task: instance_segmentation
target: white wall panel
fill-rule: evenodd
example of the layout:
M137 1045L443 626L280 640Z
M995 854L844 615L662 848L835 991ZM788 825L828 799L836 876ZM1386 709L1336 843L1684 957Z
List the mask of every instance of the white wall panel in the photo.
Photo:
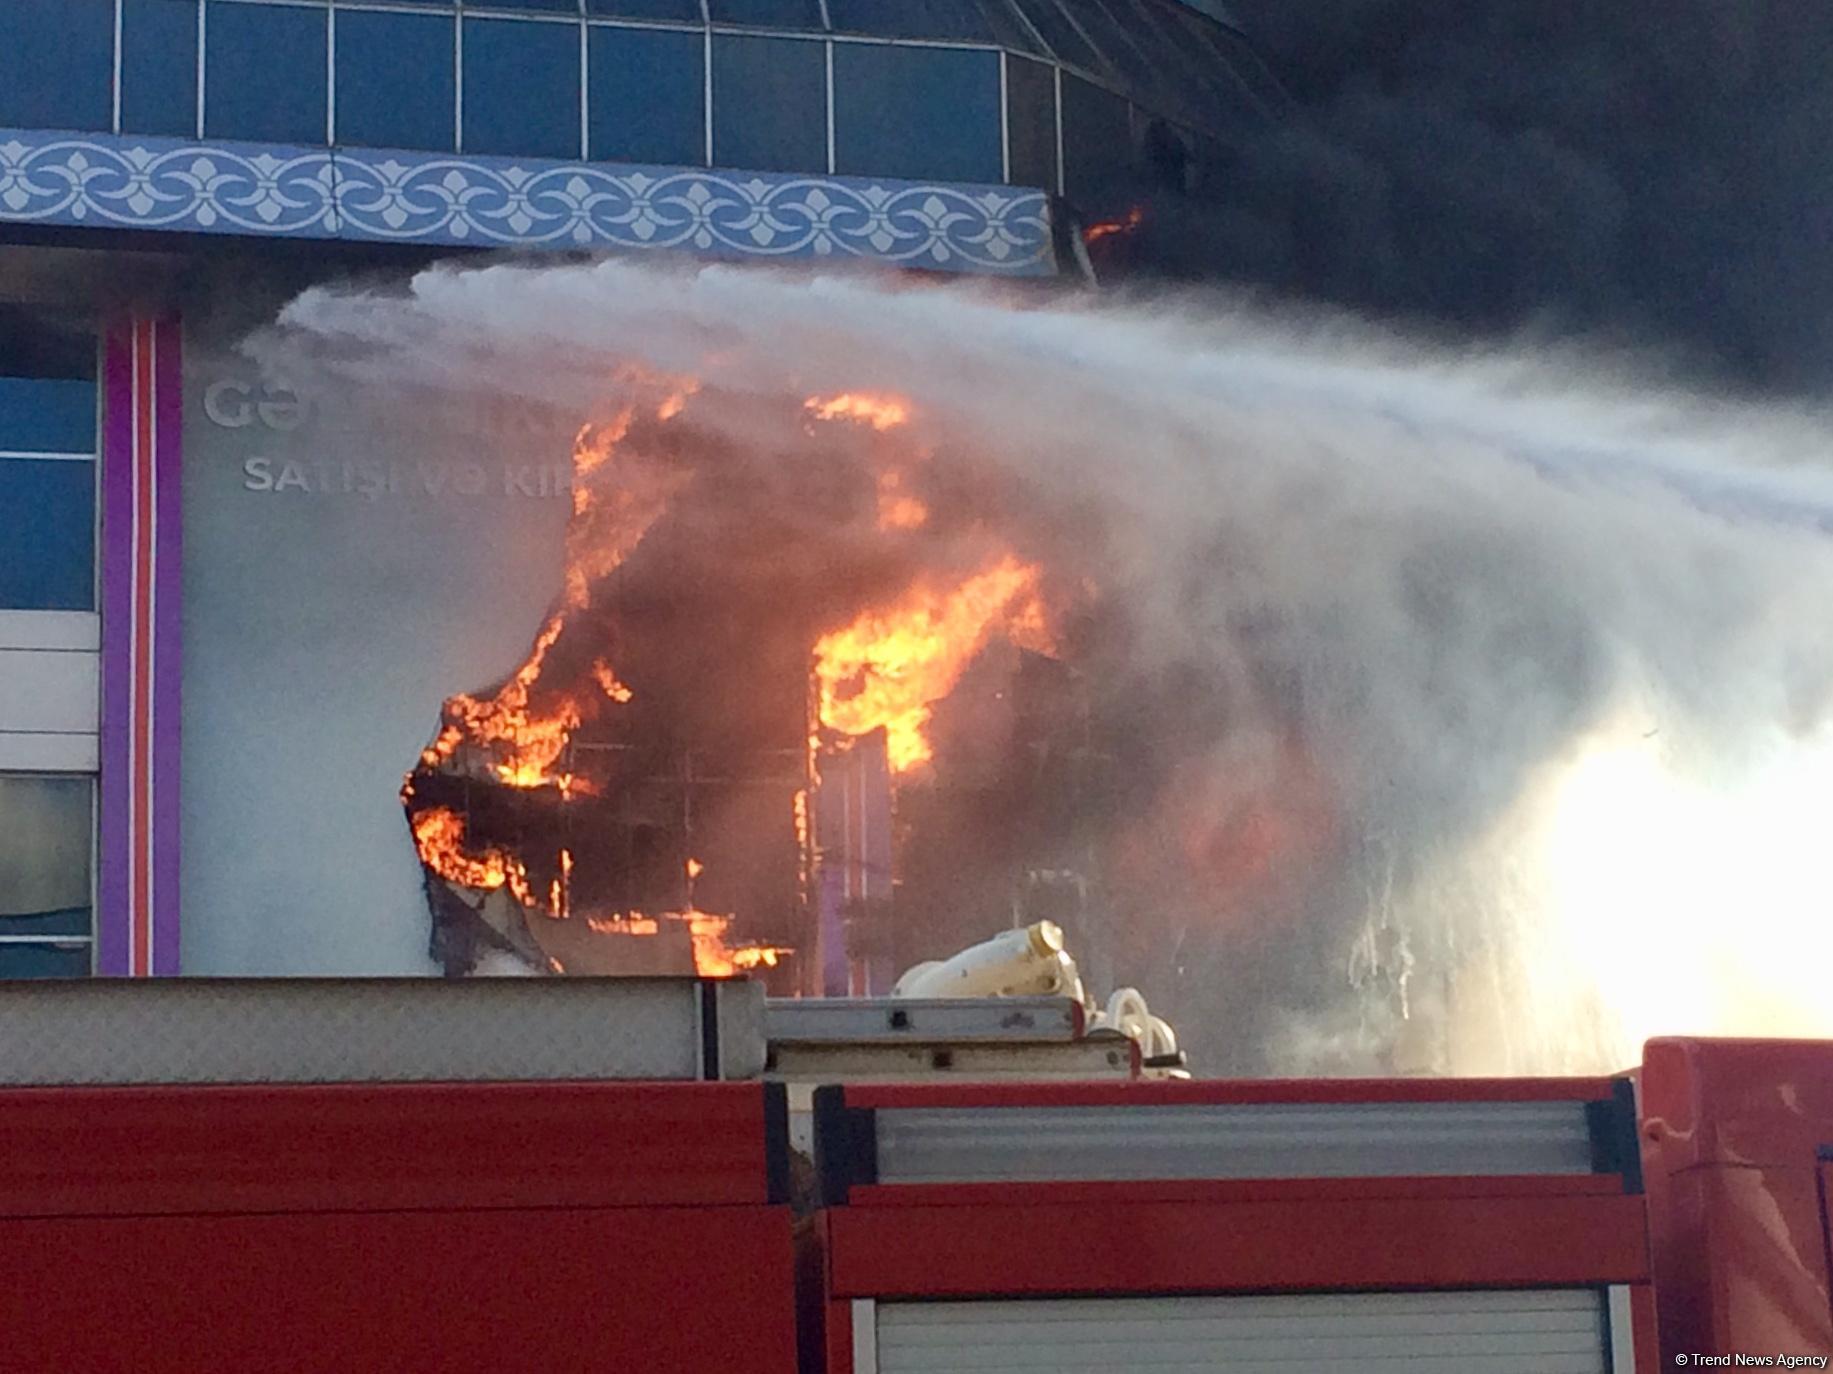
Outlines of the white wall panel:
M0 609L0 649L98 650L100 646L100 616L93 612L61 611L35 611Z
M0 732L93 733L99 725L99 656L98 652L0 648Z
M0 731L0 772L96 773L99 769L99 736L94 733L51 733Z

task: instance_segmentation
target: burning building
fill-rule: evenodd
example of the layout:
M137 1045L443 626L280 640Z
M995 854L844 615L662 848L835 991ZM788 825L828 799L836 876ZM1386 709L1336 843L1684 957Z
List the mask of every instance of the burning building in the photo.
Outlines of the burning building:
M1091 876L1053 847L1062 829L1042 822L1042 799L1066 794L1057 755L1075 695L1057 653L1045 570L1000 541L903 398L850 393L761 408L744 447L695 425L700 389L690 378L637 380L639 401L577 435L562 590L514 672L483 692L453 695L401 793L425 880L434 956L448 973L470 972L490 950L554 972L762 971L786 992L881 992L910 958L1032 910L1051 884L1085 888Z
M478 250L673 253L758 263L859 261L928 272L1043 278L1075 267L1065 204L1144 156L1148 128L1173 128L1191 146L1252 114L1239 33L1172 0L952 0L922 5L744 0L333 6L322 0L10 0L0 7L0 673L0 975L424 973L429 901L437 966L457 970L506 947L532 966L641 968L766 962L806 987L846 980L850 930L860 967L887 956L873 920L889 893L889 777L915 815L913 746L928 699L879 710L873 694L906 660L862 660L823 687L815 647L921 596L994 595L997 558L921 588L849 564L850 586L811 594L736 515L746 464L690 440L693 408L606 418L581 440L574 500L613 502L563 521L567 451L546 440L486 448L456 433L438 451L355 431L286 376L260 376L236 347L304 286L350 277L389 278ZM755 595L724 599L702 580L707 539L752 559ZM915 495L889 487L848 496L885 511L886 539L922 517ZM1003 642L1005 608L976 602L940 632ZM652 504L618 508L598 461L653 477ZM794 426L884 423L831 396ZM400 837L400 772L425 747L406 792L410 842ZM708 501L715 467L735 500Z

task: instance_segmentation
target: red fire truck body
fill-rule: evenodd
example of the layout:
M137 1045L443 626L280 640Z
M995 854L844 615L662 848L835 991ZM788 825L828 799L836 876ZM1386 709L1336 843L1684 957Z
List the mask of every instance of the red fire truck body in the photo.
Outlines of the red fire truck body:
M0 1323L0 1370L57 1374L247 1374L276 1371L792 1370L795 1360L794 1266L789 1208L771 1195L767 1088L757 1083L394 1083L14 1089L0 1096L0 1256L4 1256L7 1319Z
M1640 1076L1642 1125L1663 1349L1675 1356L1694 1353L1833 1354L1833 1084L1833 1042L1663 1039L1649 1042Z
M857 1083L816 1089L805 1161L783 1083L757 1081L773 1064L756 989L667 980L558 986L519 981L516 989L395 984L26 992L0 985L0 1254L7 1270L0 1371L633 1371L837 1374L1127 1369L1642 1374L1691 1359L1833 1355L1827 1157L1833 1141L1833 1044L1657 1040L1635 1080L1038 1081ZM931 1013L897 1009L889 1025L923 1027Z
M1629 1084L1624 1080L1344 1081L892 1086L827 1091L817 1107L824 1183L826 1366L830 1374L905 1374L940 1366L981 1370L1137 1368L1267 1369L1300 1356L1319 1374L1369 1367L1651 1374L1657 1364L1647 1234Z

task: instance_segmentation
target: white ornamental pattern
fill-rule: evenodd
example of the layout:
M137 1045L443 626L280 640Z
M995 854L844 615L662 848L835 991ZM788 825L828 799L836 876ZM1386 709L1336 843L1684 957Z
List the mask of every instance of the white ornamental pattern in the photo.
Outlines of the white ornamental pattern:
M780 259L857 257L939 270L1042 276L1055 271L1046 195L1027 189L352 150L314 149L0 130L0 221L501 247L666 248L706 255Z

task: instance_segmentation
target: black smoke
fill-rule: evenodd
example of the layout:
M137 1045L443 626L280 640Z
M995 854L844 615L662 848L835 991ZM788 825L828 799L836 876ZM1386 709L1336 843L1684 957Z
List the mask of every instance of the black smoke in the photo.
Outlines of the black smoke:
M1098 219L1143 201L1148 215L1138 234L1094 244L1098 265L1184 279L1221 279L1386 317L1474 332L1576 335L1658 351L1698 378L1774 391L1818 391L1833 375L1833 4L1803 0L1242 0L1234 10L1293 99L1287 112L1198 147L1187 170L1148 142L1133 177L1087 196L1081 210Z

